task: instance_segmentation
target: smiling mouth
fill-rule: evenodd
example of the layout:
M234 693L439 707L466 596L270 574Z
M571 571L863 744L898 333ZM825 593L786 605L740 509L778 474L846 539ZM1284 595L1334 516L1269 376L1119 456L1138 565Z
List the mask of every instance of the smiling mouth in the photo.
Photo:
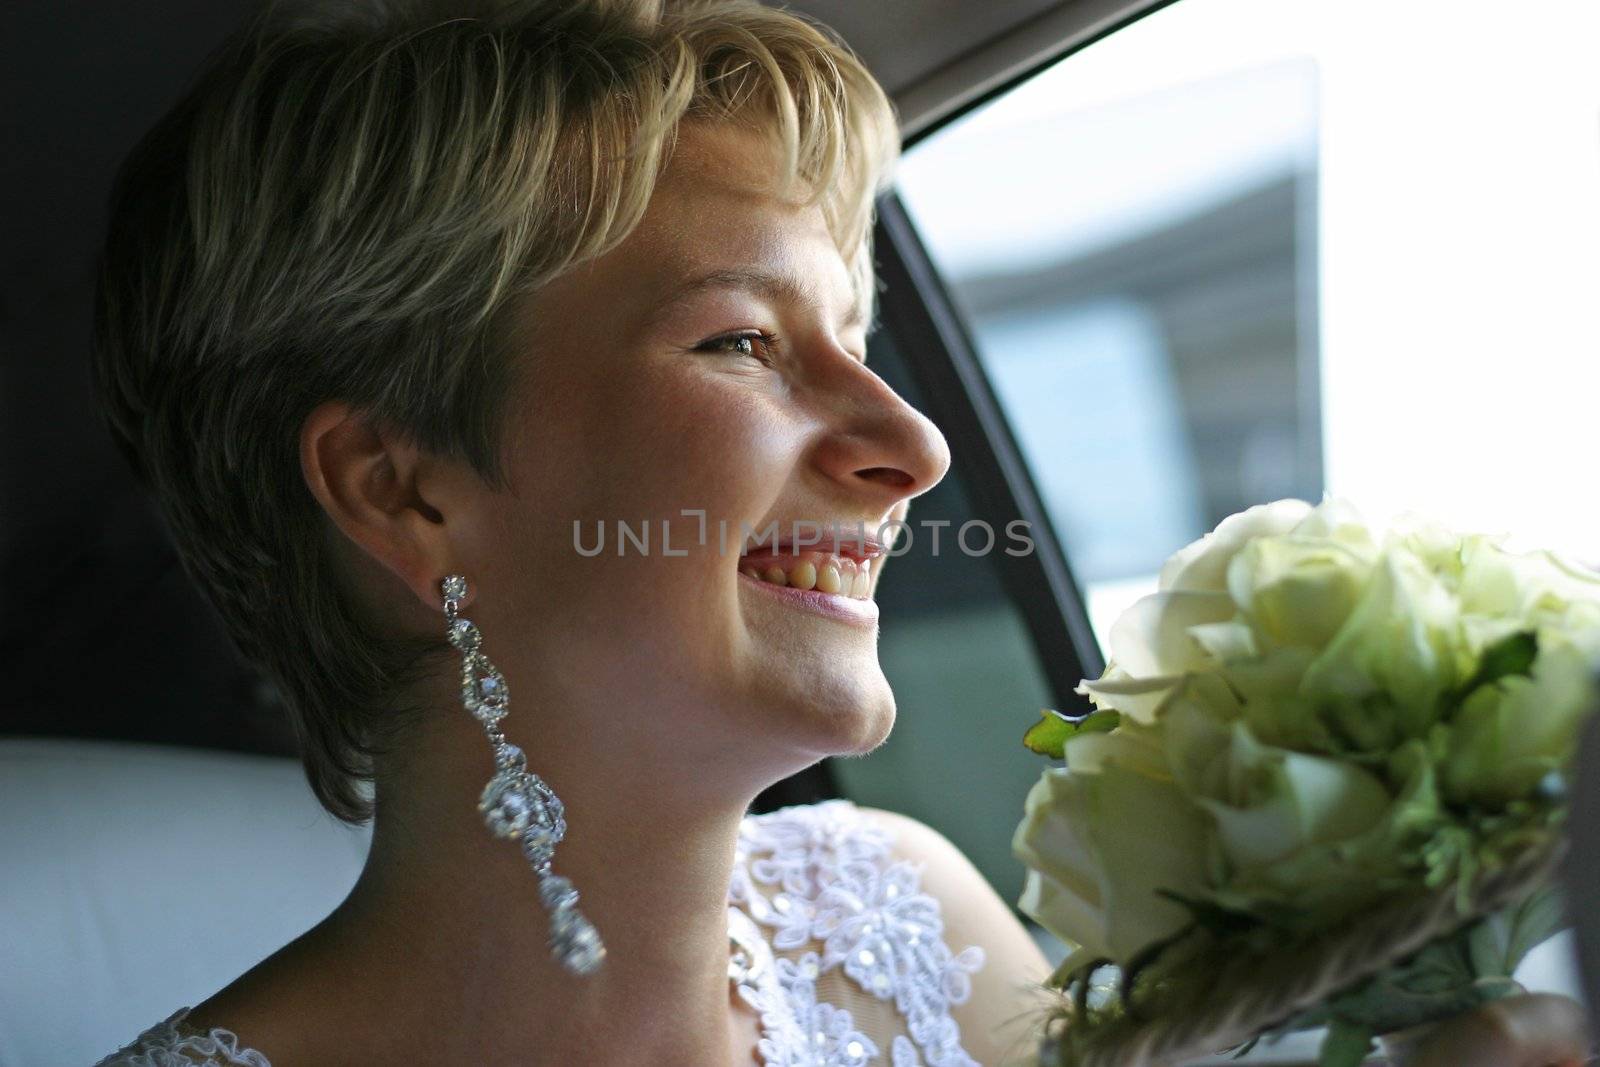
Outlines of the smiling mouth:
M786 553L762 550L741 556L739 570L744 576L769 585L804 591L814 591L856 600L870 600L873 586L872 563L870 559L859 560L846 555L817 550Z

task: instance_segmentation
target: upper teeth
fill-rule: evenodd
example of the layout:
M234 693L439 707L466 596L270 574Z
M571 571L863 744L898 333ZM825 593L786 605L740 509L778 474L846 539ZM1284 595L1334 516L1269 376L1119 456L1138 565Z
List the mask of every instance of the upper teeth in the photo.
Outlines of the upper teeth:
M777 585L844 595L856 599L869 599L872 584L869 564L851 559L829 555L819 559L792 557L775 557L758 562L748 560L741 565L741 572L751 578Z

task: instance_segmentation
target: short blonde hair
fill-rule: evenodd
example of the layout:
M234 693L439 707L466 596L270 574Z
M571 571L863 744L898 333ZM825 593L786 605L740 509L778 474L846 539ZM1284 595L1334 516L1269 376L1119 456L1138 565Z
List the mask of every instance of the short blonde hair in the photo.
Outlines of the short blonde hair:
M330 813L357 824L373 814L361 782L420 708L396 706L446 644L399 639L360 612L329 549L328 520L306 486L298 463L298 431L316 404L339 398L432 452L469 461L489 485L503 487L500 403L509 380L508 304L617 245L638 225L682 120L729 122L771 132L781 146L788 173L822 209L870 319L873 300L871 213L899 154L894 111L882 90L847 46L802 17L748 0L345 3L265 7L213 55L185 95L145 136L118 170L98 277L93 365L103 412L117 442L159 501L186 568L220 612L238 649L272 678L292 718L311 787Z

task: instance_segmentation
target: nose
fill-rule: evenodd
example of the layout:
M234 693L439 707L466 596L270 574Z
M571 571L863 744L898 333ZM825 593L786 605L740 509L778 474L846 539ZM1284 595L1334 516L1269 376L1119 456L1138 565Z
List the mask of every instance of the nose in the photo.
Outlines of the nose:
M871 369L853 356L841 351L831 365L835 368L826 385L826 428L812 453L815 466L835 482L844 486L855 499L869 499L880 514L934 487L946 475L952 459L945 438L931 420L911 406Z

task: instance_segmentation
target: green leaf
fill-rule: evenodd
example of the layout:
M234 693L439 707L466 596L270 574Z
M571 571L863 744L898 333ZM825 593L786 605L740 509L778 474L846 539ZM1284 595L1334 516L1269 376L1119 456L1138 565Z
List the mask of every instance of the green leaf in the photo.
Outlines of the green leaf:
M1035 753L1057 759L1063 758L1065 741L1074 733L1073 725L1049 709L1042 709L1040 721L1028 729L1023 738L1023 744Z
M1336 1018L1330 1025L1319 1051L1318 1067L1358 1067L1373 1050L1373 1034L1369 1028L1361 1024Z
M1258 1035L1233 1050L1230 1058L1235 1059L1240 1059L1250 1054L1258 1045L1262 1039L1262 1035Z
M1473 977L1504 977L1510 974L1507 958L1509 935L1509 924L1499 915L1474 924L1465 931L1465 939Z
M1477 672L1461 691L1464 695L1483 685L1492 683L1504 677L1529 674L1538 651L1537 636L1532 632L1519 632L1508 636L1485 649Z
M1077 964L1069 954L1047 979L1045 984L1051 988L1058 990L1065 990L1077 974Z
M1510 911L1510 931L1505 952L1506 974L1512 974L1528 953L1558 932L1565 924L1565 911L1559 890L1554 884L1546 886L1533 894L1520 905Z
M1065 991L1074 986L1085 995L1094 973L1102 968L1113 965L1111 960L1101 957L1090 957L1081 951L1069 953L1046 980L1046 985L1057 990Z
M1369 1034L1386 1033L1460 1014L1485 1002L1515 992L1518 986L1502 973L1501 933L1483 929L1490 924L1479 923L1428 944L1412 958L1397 964L1294 1019L1285 1031L1341 1021L1350 1026L1364 1027ZM1478 966L1486 965L1491 973L1479 973Z
M1096 711L1086 716L1074 718L1052 709L1041 709L1041 719L1030 728L1023 737L1024 745L1034 752L1055 759L1063 759L1065 743L1072 737L1081 733L1112 731L1120 722L1120 713L1114 710Z

